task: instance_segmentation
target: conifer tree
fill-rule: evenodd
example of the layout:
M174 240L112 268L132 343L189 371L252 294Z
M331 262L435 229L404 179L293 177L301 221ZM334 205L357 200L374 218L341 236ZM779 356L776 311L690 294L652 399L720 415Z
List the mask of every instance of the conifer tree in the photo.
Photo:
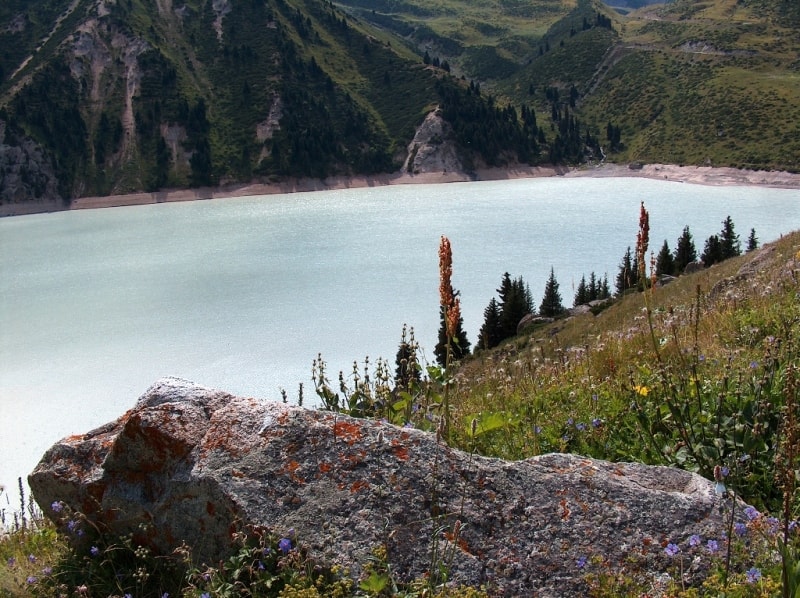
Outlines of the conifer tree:
M484 310L484 322L479 332L478 343L478 347L485 349L490 349L496 346L503 340L502 331L500 306L494 296Z
M724 259L722 245L720 238L716 235L711 235L705 242L704 250L701 256L701 260L706 267L710 266L723 260Z
M667 240L665 239L661 249L656 259L656 276L671 275L675 272L675 265L673 255L669 248Z
M589 299L591 292L587 284L586 280L585 275L583 275L579 284L576 291L573 303L574 307L588 303L591 300Z
M563 313L565 310L562 303L562 299L559 290L559 285L555 277L552 266L550 276L545 286L543 297L539 310L540 315L547 317L555 317Z
M723 227L719 236L721 261L741 254L741 245L739 240L739 236L735 233L733 221L729 215L723 222Z
M526 315L533 312L533 303L530 290L521 276L513 280L506 271L502 280L500 288L496 291L500 294L500 324L502 332L502 339L513 337L517 331L517 327L521 319Z
M631 248L629 245L620 265L616 281L616 291L618 295L622 295L626 291L637 286L638 282L638 268L635 260L632 254Z
M412 383L419 382L421 378L419 364L417 356L418 344L415 339L413 326L407 334L407 326L404 324L402 329L401 340L396 357L395 383L396 387L402 390L408 390Z
M754 228L751 228L750 234L748 238L747 247L746 252L750 252L758 248L759 243Z
M610 287L607 274L605 274L601 285L600 286L598 294L597 299L605 300L611 297Z
M679 274L683 273L687 265L697 260L697 254L693 239L688 226L685 226L681 235L678 239L674 258L675 273Z

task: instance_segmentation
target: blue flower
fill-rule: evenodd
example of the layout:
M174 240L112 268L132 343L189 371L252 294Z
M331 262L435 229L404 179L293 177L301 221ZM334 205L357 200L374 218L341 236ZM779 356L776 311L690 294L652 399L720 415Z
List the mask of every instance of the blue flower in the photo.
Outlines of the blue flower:
M722 477L726 477L729 475L730 471L729 467L725 466L724 465L721 469L721 473Z
M696 534L693 534L689 539L689 545L693 547L700 545L702 541L700 536Z
M280 551L286 554L292 549L292 541L288 538L282 538L278 543L278 547Z
M744 509L744 513L748 519L749 520L751 521L758 518L760 515L759 511L753 507L749 506Z
M567 426L572 426L574 422L574 420L571 416L567 421Z
M534 425L534 434L538 435L539 434L542 432L542 428L540 426L536 425L535 427Z
M53 568L48 566L43 569L42 572L44 575L48 575L52 574Z
M37 561L36 556L32 554L29 554L28 559L29 562L34 563Z
M588 560L586 556L581 556L577 559L576 564L579 569L583 569L585 566Z
M94 557L98 556L100 553L100 549L96 546L92 546L90 549L90 554Z
M740 522L738 522L734 524L734 529L735 533L739 536L745 536L747 533L747 528L745 524Z
M591 396L593 402L597 402L598 400L598 396L597 394L593 394L592 397Z
M719 546L718 541L713 539L709 539L706 545L707 546L707 550L711 553L715 553L719 550Z
M603 422L602 421L600 418L594 418L592 421L592 425L594 428L598 428L601 427Z
M762 575L760 570L755 567L751 567L746 573L746 577L747 583L752 584L756 583L761 579Z
M51 510L56 513L60 513L63 509L63 504L59 501L54 501L51 505Z
M37 578L33 576L29 576L26 580L28 584L34 584L37 582Z
M16 561L15 557L9 557L7 560L7 564L9 568L13 568L15 566L16 562Z
M211 598L211 597L210 593L206 592L205 592L200 595L200 598Z
M673 543L669 543L665 548L665 552L668 556L672 557L676 555L680 552L680 547Z
M581 423L576 424L576 429L579 431L583 431L586 429L586 425L584 423L580 422Z

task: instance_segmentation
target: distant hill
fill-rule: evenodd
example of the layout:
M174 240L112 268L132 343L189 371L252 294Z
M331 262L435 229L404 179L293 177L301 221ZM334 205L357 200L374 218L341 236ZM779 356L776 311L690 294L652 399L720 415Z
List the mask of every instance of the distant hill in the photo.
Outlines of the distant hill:
M684 0L642 8L625 16L593 0L489 0L479 3L462 0L343 0L337 4L321 0L27 0L5 0L0 6L0 186L0 202L65 201L75 197L288 178L392 172L409 167L409 145L422 122L437 106L448 138L429 141L450 144L464 169L520 163L578 163L588 160L634 160L800 170L800 10L795 0Z

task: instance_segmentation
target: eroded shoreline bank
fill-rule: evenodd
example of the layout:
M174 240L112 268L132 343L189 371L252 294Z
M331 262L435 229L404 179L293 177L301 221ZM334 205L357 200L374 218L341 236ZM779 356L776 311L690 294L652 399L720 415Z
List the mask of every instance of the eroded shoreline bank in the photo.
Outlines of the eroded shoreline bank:
M216 187L76 198L68 209L91 209L152 204L168 202L219 199L248 196L294 193L403 184L428 184L547 177L637 177L705 185L719 185L760 186L777 188L800 189L800 174L778 171L757 171L728 168L650 164L638 166L604 164L577 168L553 167L519 167L484 169L472 175L460 172L435 172L416 174L383 174L371 176L333 177L325 179L295 179L269 184L242 184ZM57 202L7 204L0 206L0 217L58 211L62 209Z

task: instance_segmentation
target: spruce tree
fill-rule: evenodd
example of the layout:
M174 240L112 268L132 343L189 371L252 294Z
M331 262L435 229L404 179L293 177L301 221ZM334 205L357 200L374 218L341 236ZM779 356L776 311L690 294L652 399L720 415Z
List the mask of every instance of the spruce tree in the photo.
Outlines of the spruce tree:
M723 222L723 227L719 236L720 246L721 261L741 254L741 245L739 240L739 236L735 233L733 221L729 215Z
M565 311L559 291L559 285L555 277L552 266L550 276L546 284L542 301L539 310L540 315L547 317L555 317L561 314Z
M747 247L746 252L750 252L758 248L759 243L754 228L751 228L750 234L748 238Z
M577 306L585 304L589 302L590 292L589 288L586 281L585 275L583 275L579 284L576 291L573 303L574 306Z
M701 256L701 260L706 267L710 266L723 260L724 259L722 245L720 238L716 235L711 235L705 242L704 250Z
M605 274L602 283L599 288L597 299L604 300L609 299L611 296L610 287L607 274Z
M401 340L396 356L395 384L398 389L404 390L408 390L413 382L419 382L421 378L419 364L417 356L418 345L415 339L413 326L407 334L407 327L404 323L402 331Z
M503 340L502 331L500 306L494 296L484 310L484 322L480 330L477 345L482 349L490 349L496 346Z
M620 265L616 281L616 291L618 295L622 295L626 290L637 287L638 281L638 267L632 253L631 248L629 245Z
M683 273L687 265L697 260L697 254L693 239L688 226L685 226L681 235L678 239L674 258L675 273L679 274Z
M656 260L656 276L671 275L675 272L675 265L673 255L669 248L667 240L665 239L661 249Z
M518 325L521 319L528 314L533 312L532 297L529 289L521 276L512 280L509 274L505 273L498 293L500 293L500 322L503 339L512 337L516 334Z

